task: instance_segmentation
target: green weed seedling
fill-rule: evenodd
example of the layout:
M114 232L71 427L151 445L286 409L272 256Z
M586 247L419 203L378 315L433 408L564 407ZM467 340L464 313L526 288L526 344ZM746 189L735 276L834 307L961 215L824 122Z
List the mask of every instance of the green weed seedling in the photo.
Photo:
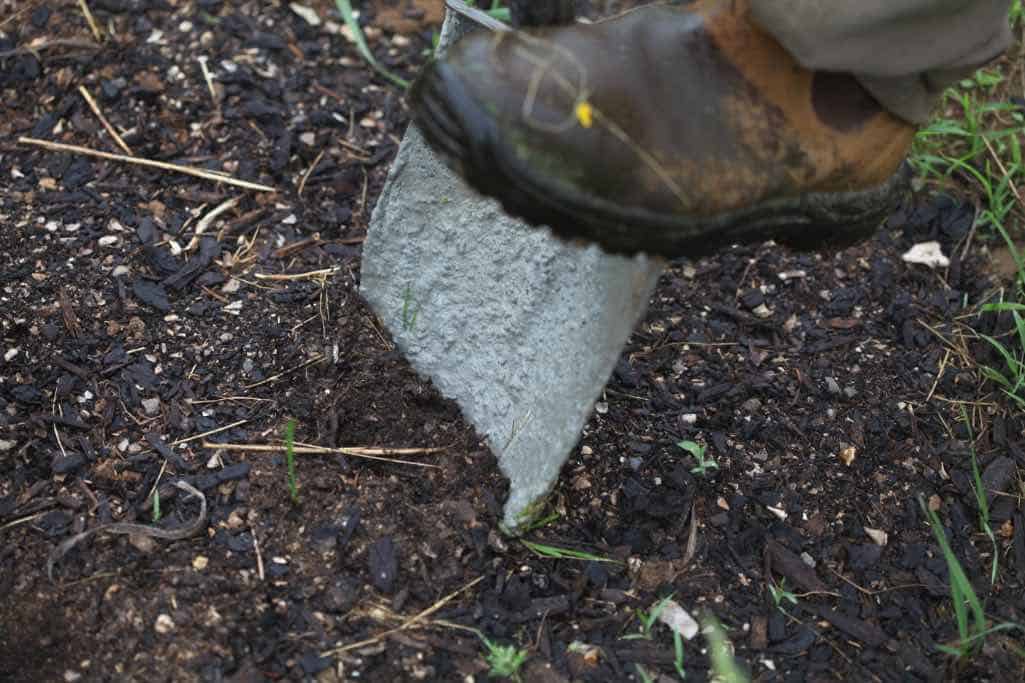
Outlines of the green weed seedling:
M299 501L294 448L295 419L290 419L286 425L285 442L288 486L292 502L298 505Z
M951 600L959 639L954 645L936 645L939 650L958 659L967 658L977 653L986 637L997 632L1012 630L1025 630L1020 624L1006 622L990 627L983 606L949 543L939 517L926 503L920 494L918 498L921 508L927 519L947 564L949 577Z
M702 621L702 631L708 643L713 680L723 683L748 683L749 679L737 663L732 653L732 647L723 628L715 617L709 614Z
M408 332L415 329L416 324L420 310L420 306L415 303L411 286L407 285L403 292L403 305L401 314L403 330Z
M166 460L160 470L152 486L150 495L152 506L152 512L151 517L153 525L158 523L162 517L161 502L159 488L163 474L167 465Z
M486 637L479 629L469 628L468 630L476 634L486 649L485 660L489 668L488 678L504 678L521 681L520 669L529 656L529 652L514 645L502 645L495 643Z
M492 641L479 629L471 627L454 625L455 627L472 633L480 639L486 651L485 660L489 668L488 678L507 678L516 681L521 681L520 669L529 656L529 652L514 645L501 645Z
M639 623L639 628L637 632L623 636L623 640L652 640L654 636L654 629L660 616L673 598L673 594L669 594L656 603L647 611L639 609L635 610L636 616ZM685 665L685 654L682 636L677 629L671 628L674 644L674 667L681 680L686 678ZM643 679L648 673L637 664L638 675Z
M522 533L530 533L545 527L553 523L561 518L561 514L554 510L553 512L538 518L527 525Z
M521 540L522 544L537 555L549 559L572 560L617 563L617 561L610 558L598 556L584 551L542 544L525 540Z
M688 452L694 457L698 464L689 471L700 476L706 475L711 470L718 470L718 465L715 459L710 457L706 458L706 446L697 443L693 441L685 440L677 443L678 447Z
M518 648L514 645L503 646L484 639L484 643L488 652L485 658L489 666L489 677L510 678L516 681L520 680L519 670L528 658L528 652Z
M777 609L784 611L783 603L788 602L794 605L798 604L797 596L792 592L786 589L784 580L777 584L773 582L768 585L773 602Z
M155 524L160 521L162 516L160 504L160 496L158 486L154 486L153 492L152 521Z
M673 598L673 594L669 594L656 603L648 610L643 610L637 609L636 614L639 624L639 631L622 637L626 640L633 640L638 639L651 640L653 636L653 629L657 622L658 618L665 609L669 602Z
M978 462L970 420L963 406L961 410L962 420L968 431L970 458L972 473L972 488L975 496L979 514L979 526L982 531L990 540L993 551L993 559L991 565L990 584L995 585L999 568L999 548L990 521L990 514L987 493L981 477L981 473Z
M683 640L682 636L678 630L673 627L674 653L674 667L681 680L686 679L686 674L684 664L685 654L683 646Z

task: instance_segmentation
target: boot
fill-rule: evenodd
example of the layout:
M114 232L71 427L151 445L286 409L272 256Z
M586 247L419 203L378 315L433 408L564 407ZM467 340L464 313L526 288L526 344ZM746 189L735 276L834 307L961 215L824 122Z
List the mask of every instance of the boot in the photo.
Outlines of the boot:
M575 10L573 0L507 0L513 26L517 27L540 26L552 26L566 24L572 22L575 17Z
M445 58L426 67L410 92L415 121L435 149L478 191L498 199L507 212L535 225L546 225L563 238L596 242L608 252L698 257L732 244L773 240L800 249L838 248L867 237L898 204L908 183L905 158L916 129L883 109L851 76L805 70L770 36L753 23L746 0L701 0L687 5L649 5L600 22L500 33L473 32L451 48Z

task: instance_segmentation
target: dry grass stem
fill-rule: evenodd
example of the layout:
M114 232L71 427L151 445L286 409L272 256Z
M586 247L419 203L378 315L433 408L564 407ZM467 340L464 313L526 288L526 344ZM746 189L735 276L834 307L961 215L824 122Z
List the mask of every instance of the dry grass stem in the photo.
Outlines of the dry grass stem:
M15 519L0 526L0 532L32 521L49 513L45 510L27 516Z
M201 68L207 88L211 96L215 108L219 109L219 104L213 82L213 77L207 65L208 59L206 56L198 56L197 60Z
M256 191L265 192L277 192L276 188L260 184L234 178L226 174L213 172L202 169L164 162L129 156L104 152L80 146L52 142L23 136L18 138L18 143L40 147L51 151L66 152L149 167L167 171L175 172Z
M193 399L186 399L186 402L191 405L204 405L224 402L239 401L272 402L275 400L271 399L245 396L228 396L212 399L205 399L201 400Z
M325 154L325 150L321 150L302 177L297 190L297 195L301 198L308 180Z
M101 111L96 101L85 87L80 85L78 90L94 114L114 140L117 145L128 155L134 157L134 153Z
M228 430L246 423L250 420L244 419L227 425L195 435L177 440L170 443L170 445L179 445L199 439Z
M273 382L287 375L291 374L308 366L319 362L325 359L324 354L318 354L310 359L293 368L288 369L257 382L247 385L243 385L246 390L250 389Z
M418 625L430 616L441 609L459 595L481 582L484 577L478 577L463 587L444 597L433 605L407 620L397 627L385 631L368 639L322 652L322 656L332 656L371 645L393 634L408 630Z
M0 51L0 58L5 58L25 53L33 54L39 59L39 53L45 50L56 47L75 47L93 49L99 49L99 45L93 42L80 39L55 39L51 40L41 39L32 41L29 45L19 47L4 51Z
M240 196L226 200L212 210L197 222L193 237L183 250L189 252L194 250L199 246L200 238L209 227L219 216L237 206L240 200Z
M387 456L394 455L422 455L443 452L444 448L422 448L394 449L347 447L331 448L306 444L294 444L292 450L295 454L318 455L340 454L362 459L433 469L442 469L437 465L407 460ZM286 453L286 445L264 444L248 444L204 442L200 445L206 448L230 451L273 453Z
M98 42L102 42L104 38L103 34L89 7L85 0L79 0L78 4L95 38Z
M253 540L254 551L256 556L258 578L261 582L265 580L265 574L264 565L256 531L251 525L250 529Z
M316 280L322 279L333 275L340 271L340 267L332 267L332 268L310 271L304 273L290 274L264 274L258 273L254 276L260 280L283 281L290 281L307 279Z

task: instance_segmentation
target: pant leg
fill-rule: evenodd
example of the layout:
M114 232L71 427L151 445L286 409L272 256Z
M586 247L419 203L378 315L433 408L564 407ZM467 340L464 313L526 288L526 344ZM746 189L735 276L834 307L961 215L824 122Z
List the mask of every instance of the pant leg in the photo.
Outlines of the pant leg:
M753 17L806 67L819 70L851 73L885 106L899 116L916 123L928 121L937 99L944 89L1004 52L1012 42L1007 13L1013 0L750 0Z

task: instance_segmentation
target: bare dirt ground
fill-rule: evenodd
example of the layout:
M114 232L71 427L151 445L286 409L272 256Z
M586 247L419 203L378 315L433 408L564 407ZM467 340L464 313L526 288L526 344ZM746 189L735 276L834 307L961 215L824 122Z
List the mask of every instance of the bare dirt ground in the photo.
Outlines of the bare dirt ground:
M977 339L960 343L964 323L999 334L1007 320L974 318L969 309L994 288L971 232L973 208L943 198L917 197L868 243L836 254L800 256L770 245L670 265L551 499L555 517L529 540L589 552L610 562L542 558L496 528L505 486L494 459L455 408L409 368L358 295L360 253L372 208L409 117L400 92L368 69L327 1L309 2L316 26L286 3L164 0L89 0L100 43L76 3L9 2L0 18L0 352L0 679L11 681L485 680L489 671L478 635L527 650L526 681L607 681L676 678L672 638L662 625L647 639L623 639L640 628L637 616L667 594L689 612L711 611L723 624L751 680L1023 680L1018 634L995 634L976 657L958 662L936 648L957 638L945 562L919 507L919 495L938 509L953 547L993 621L1025 622L1025 521L1022 510L1025 421L963 358L990 353ZM438 3L380 1L363 7L368 39L380 61L408 78L427 57ZM126 155L82 96L81 85L135 157L220 172L276 189L271 192L16 142L22 136ZM158 527L173 535L199 518L201 503L175 485L183 480L206 496L198 534L182 539L98 533L58 557L54 550L73 535L112 522L154 523L154 489L160 494ZM415 449L401 456L373 450L298 455L298 504L291 501L282 453L224 448L223 444L279 445L288 419L297 420L297 441L332 448ZM980 532L970 478L969 448L975 448L990 497L1000 573L990 582L993 547ZM953 263L935 271L900 260L911 244L939 239ZM685 642L687 680L709 676L704 640ZM699 474L680 440L704 443L719 468ZM776 604L769 586L781 586L797 599Z

